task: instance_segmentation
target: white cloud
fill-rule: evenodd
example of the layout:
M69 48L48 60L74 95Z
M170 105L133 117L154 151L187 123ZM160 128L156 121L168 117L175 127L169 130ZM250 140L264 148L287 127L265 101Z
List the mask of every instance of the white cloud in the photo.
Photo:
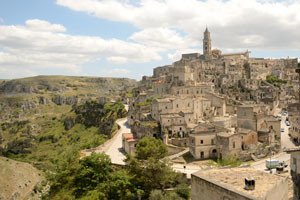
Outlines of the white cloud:
M300 0L279 1L273 0L249 0L245 1L239 0L208 0L204 1L194 0L142 0L138 1L133 4L132 1L124 0L56 0L57 5L64 6L76 11L85 12L94 16L104 19L129 23L141 29L141 31L135 34L130 38L135 41L154 46L165 48L169 48L173 40L175 49L179 41L179 45L191 47L196 40L201 45L202 36L206 23L212 33L213 42L216 47L225 48L250 48L253 50L300 50L300 36L298 28L300 25ZM184 32L186 36L184 37L174 31L173 37L165 38L175 29ZM158 32L153 32L153 36L151 39L151 30L158 30Z
M129 70L125 69L117 68L112 68L114 69L106 70L100 70L101 76L112 77L124 77L128 76L131 72Z
M180 49L176 50L176 51L172 53L168 53L168 55L167 55L169 60L174 61L172 62L179 60L181 58L182 54L186 54L191 53L199 52L199 49Z
M32 20L28 20L25 22L26 26L27 27L32 30L37 31L54 32L65 32L66 30L67 29L63 26L59 24L52 24L47 21L36 19L30 19Z
M13 69L17 73L20 71L14 69L25 69L37 71L43 68L54 68L68 70L72 73L79 72L83 64L101 59L106 59L114 63L139 63L162 59L155 49L141 44L114 39L105 40L99 37L81 36L75 36L64 33L66 29L63 25L57 24L51 24L50 22L35 19L31 20L27 20L24 26L13 26L0 25L0 69Z
M135 33L129 38L136 42L149 46L156 48L163 49L163 50L168 49L181 48L191 44L189 44L187 40L186 42L184 37L174 30L166 28L149 28Z

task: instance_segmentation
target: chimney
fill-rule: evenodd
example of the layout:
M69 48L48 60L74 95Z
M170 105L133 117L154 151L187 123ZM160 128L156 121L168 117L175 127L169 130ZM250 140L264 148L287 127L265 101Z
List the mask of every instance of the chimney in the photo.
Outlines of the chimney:
M255 188L255 182L254 178L245 178L245 185L244 189L247 190L254 190Z

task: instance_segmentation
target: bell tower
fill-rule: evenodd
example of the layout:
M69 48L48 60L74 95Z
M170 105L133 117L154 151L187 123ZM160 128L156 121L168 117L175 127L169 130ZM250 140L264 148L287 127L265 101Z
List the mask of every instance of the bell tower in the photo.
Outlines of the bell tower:
M203 46L203 53L205 58L208 59L211 57L211 40L210 33L207 28L207 26L204 33Z

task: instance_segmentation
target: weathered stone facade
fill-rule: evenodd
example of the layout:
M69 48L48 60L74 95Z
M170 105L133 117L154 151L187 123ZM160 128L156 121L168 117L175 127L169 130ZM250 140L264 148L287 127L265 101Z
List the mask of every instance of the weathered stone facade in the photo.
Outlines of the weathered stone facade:
M203 54L195 53L183 54L181 59L171 64L155 68L152 77L143 77L135 97L131 99L128 119L131 125L141 122L155 121L160 124L160 135L166 143L170 143L179 146L188 146L195 158L211 158L216 156L238 155L259 142L274 145L280 140L280 122L273 117L276 109L284 106L293 98L288 95L294 95L298 87L290 87L297 82L299 75L294 71L298 64L297 59L275 59L251 58L248 50L243 52L224 54L220 50L212 48L212 41L210 33L207 28L204 33L203 46ZM209 123L229 130L222 133L204 134L198 134L196 128L201 124L209 124ZM202 140L206 145L196 143ZM274 80L285 84L273 83ZM151 135L147 131L145 135ZM272 80L267 79L272 76Z

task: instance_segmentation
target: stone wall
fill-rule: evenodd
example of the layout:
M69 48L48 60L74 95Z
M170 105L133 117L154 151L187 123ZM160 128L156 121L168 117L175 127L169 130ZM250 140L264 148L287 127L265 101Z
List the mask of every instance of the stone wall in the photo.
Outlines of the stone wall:
M243 196L228 189L223 188L213 183L208 181L192 175L192 179L191 200L199 200L201 196L201 200L253 200L252 198Z

